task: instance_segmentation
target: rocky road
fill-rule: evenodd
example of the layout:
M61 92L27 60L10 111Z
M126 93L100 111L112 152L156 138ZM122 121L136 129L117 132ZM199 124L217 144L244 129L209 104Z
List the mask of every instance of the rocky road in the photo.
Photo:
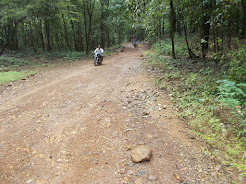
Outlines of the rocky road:
M71 63L66 65L41 72L34 76L2 87L0 98L0 184L117 184L161 184L184 183L232 183L231 175L219 164L213 162L203 154L198 137L180 120L175 116L176 112L164 91L161 91L154 86L152 72L145 67L143 54L146 49L142 44L137 50L130 44L126 44L124 52L111 56L105 57L103 65L94 67L92 60ZM152 155L149 161L139 162L132 162L131 153L135 147L143 144L151 150Z

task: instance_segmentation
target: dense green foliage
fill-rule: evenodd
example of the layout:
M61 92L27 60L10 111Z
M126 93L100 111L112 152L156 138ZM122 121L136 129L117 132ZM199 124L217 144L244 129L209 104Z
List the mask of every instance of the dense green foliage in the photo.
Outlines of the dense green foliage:
M239 49L235 50L229 52L224 54L220 62L229 68L228 75L230 79L239 83L241 82L245 82L246 84L246 45L242 46Z
M12 50L17 50L27 48L32 48L35 52L40 48L49 51L53 50L66 51L73 50L85 52L88 54L90 50L95 48L99 43L104 47L109 47L115 44L120 43L127 38L130 39L131 35L131 24L130 15L127 6L127 2L122 0L102 0L98 1L94 0L33 0L26 1L10 0L2 0L0 3L1 12L0 13L0 27L1 31L0 36L0 48L8 44L7 47Z

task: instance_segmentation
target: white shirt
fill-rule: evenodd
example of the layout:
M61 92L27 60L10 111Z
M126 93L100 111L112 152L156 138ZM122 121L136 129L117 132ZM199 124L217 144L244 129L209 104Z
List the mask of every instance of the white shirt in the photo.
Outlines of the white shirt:
M94 52L95 54L99 52L101 53L99 54L103 54L104 50L102 48L98 49L100 48L96 48L96 50Z

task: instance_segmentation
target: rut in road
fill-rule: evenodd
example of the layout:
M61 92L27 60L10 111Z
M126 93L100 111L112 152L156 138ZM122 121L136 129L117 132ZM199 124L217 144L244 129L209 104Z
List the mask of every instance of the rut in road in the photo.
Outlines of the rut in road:
M105 57L103 65L95 67L92 60L72 64L40 73L30 79L13 83L13 86L4 89L1 94L0 109L0 183L7 184L14 183L43 183L90 184L103 183L107 184L134 183L164 184L168 183L231 183L231 176L224 171L222 167L205 157L201 151L199 140L175 115L175 111L165 93L157 89L152 83L153 76L143 65L143 58L144 46L138 49L133 48L132 44L125 44L126 51L110 57ZM130 157L131 149L140 144L145 144L152 148L153 154L150 162L133 163Z

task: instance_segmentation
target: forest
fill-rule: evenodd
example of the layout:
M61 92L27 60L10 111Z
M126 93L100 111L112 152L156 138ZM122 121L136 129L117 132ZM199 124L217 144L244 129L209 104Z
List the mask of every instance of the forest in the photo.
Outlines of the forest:
M54 0L55 1L48 0L32 1L26 0L28 1L1 1L1 41L2 49L6 48L13 50L18 50L27 48L31 48L36 51L40 49L47 51L78 51L87 53L99 43L104 47L108 47L120 43L128 37L131 31L131 23L126 1L95 1L88 1L90 0L82 1L76 0L72 1L68 0L64 1Z
M236 43L237 40L241 40L245 37L246 17L244 0L224 0L218 1L214 0L198 1L171 1L145 0L139 1L131 0L127 1L115 0L80 0L42 0L34 1L30 0L24 1L12 0L8 1L2 0L0 5L1 9L0 19L1 21L1 33L0 38L1 50L0 54L1 56L6 48L16 51L22 49L31 48L35 51L41 50L48 51L75 51L86 52L86 54L99 43L104 47L108 47L129 40L133 36L151 43L164 39L170 34L170 38L175 34L179 36L184 36L186 41L188 52L190 58L195 57L195 54L190 45L190 38L197 37L196 45L201 51L201 55L204 59L210 49L215 55L232 48ZM176 53L172 53L174 58Z
M108 51L114 51L124 43L129 42L135 37L138 41L149 46L150 50L146 52L146 58L150 64L163 70L163 76L153 82L162 89L173 93L171 99L178 109L180 118L188 121L190 126L209 146L203 149L205 153L236 169L246 177L246 154L245 150L246 136L246 0L0 0L0 73L12 70L12 67L26 66L32 64L32 58L46 57L50 58L79 59L90 57L95 48L99 44Z

